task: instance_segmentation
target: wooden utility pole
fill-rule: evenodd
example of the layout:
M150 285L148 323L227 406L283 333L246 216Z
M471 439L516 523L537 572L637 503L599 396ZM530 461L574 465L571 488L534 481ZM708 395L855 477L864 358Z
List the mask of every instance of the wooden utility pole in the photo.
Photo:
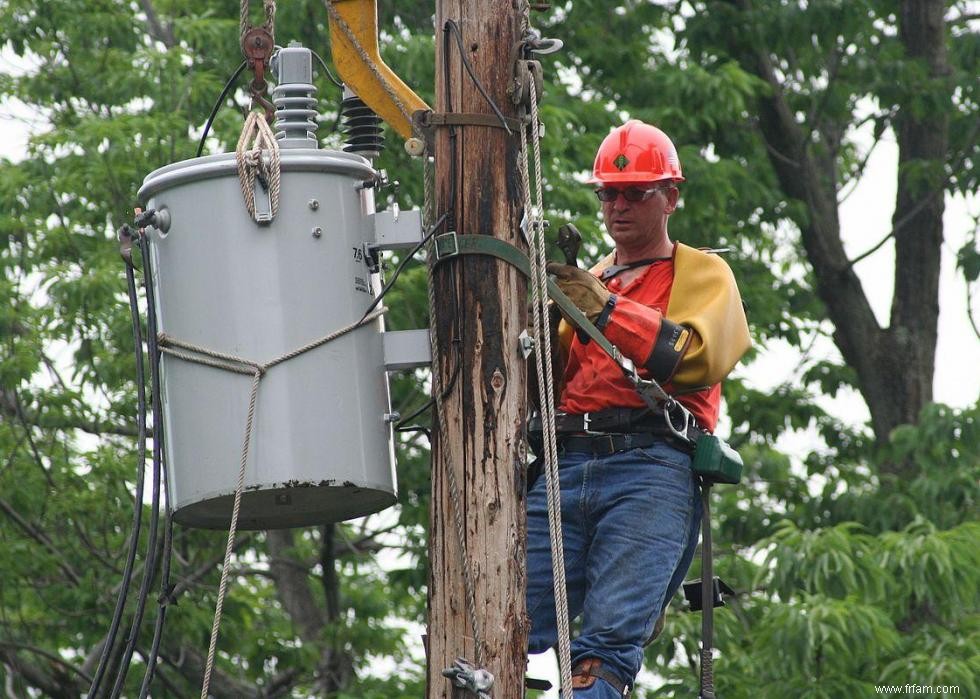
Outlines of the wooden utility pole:
M490 671L495 679L491 695L496 699L523 698L527 635L525 607L526 569L525 475L520 435L525 415L526 364L518 349L518 335L526 326L526 279L514 268L492 257L467 255L438 266L434 279L437 308L436 333L441 356L433 357L433 367L446 387L459 367L452 389L442 405L448 432L435 438L431 505L427 699L473 699L474 694L455 688L441 673L461 657ZM493 235L521 248L522 189L518 172L520 133L482 125L463 125L436 129L436 216L451 209L449 228L460 234ZM508 94L515 43L520 39L520 16L512 0L436 0L436 112L494 114L464 68L454 36L445 36L447 20L459 25L464 51L478 79L506 117L517 116ZM460 550L447 469L454 469L467 558ZM480 640L477 650L464 577L464 565L470 568Z

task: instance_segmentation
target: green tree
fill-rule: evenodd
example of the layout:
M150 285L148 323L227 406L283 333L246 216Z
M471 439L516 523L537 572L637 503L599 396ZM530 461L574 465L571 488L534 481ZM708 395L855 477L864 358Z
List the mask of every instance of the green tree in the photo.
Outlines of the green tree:
M718 569L739 592L718 618L718 684L721 696L865 697L876 683L959 684L964 697L977 691L980 637L977 591L978 407L956 410L931 404L944 196L976 192L980 38L966 2L859 0L665 2L569 0L532 15L532 24L565 41L565 50L545 59L546 199L552 221L576 220L594 259L602 244L594 197L580 182L603 135L626 115L659 123L676 139L688 182L671 232L689 244L733 248L729 261L737 273L758 345L782 341L803 349L818 335L833 335L840 357L802 357L798 382L764 392L753 388L744 369L726 384L726 407L747 468L744 485L717 490ZM0 161L0 634L0 675L8 695L78 696L86 690L103 644L127 545L133 496L136 395L123 269L113 231L130 217L140 178L158 166L193 156L209 109L239 59L237 3L10 0L0 7L0 44L35 66L24 74L0 74L0 96L22 100L49 124L32 137L21 162ZM403 622L425 622L427 443L422 432L405 432L399 452L400 503L395 513L356 524L242 536L220 637L215 696L418 697L421 669L402 660L416 644ZM869 152L856 133L871 122L874 140L893 133L902 155L890 235L895 248L895 298L887 328L878 324L841 242L837 202L864 171ZM224 541L221 534L177 528L174 566L178 602L169 612L154 695L189 696L200 684ZM381 2L386 60L431 103L434 58L431 3ZM696 683L698 616L672 613L668 634L648 650L648 662L667 682L650 696L691 696ZM326 13L321 2L294 2L278 8L277 40L297 39L327 56ZM424 268L410 266L391 293L392 325L419 328L426 320ZM379 164L402 183L401 205L421 204L421 171L394 142ZM870 426L846 425L814 399L855 387L869 407ZM780 434L815 427L826 444L799 462L771 447ZM218 115L209 151L229 150L241 128L241 113L229 104ZM404 415L426 401L422 376L396 376L393 397ZM320 75L323 143L335 148L336 90ZM136 695L150 629L141 636L125 694ZM960 270L975 282L979 258L973 241L960 252ZM368 669L376 656L395 658L398 670L377 678ZM404 568L381 568L376 555L383 549L403 553ZM243 80L233 100L244 106Z

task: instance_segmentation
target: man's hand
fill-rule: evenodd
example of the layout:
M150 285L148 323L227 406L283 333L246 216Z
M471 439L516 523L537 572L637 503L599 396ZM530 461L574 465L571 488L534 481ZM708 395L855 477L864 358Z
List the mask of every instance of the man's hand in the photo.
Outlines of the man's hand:
M571 266L552 262L547 265L547 272L555 276L555 281L563 293L594 323L597 319L611 296L611 292L590 272Z

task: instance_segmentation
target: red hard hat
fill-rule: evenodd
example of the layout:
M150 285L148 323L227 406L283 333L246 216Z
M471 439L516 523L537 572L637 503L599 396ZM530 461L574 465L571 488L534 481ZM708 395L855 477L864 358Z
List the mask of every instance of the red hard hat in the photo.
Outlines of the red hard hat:
M601 143L594 162L591 183L651 182L669 180L684 182L677 152L669 137L660 129L637 120L629 120L623 125L614 129Z

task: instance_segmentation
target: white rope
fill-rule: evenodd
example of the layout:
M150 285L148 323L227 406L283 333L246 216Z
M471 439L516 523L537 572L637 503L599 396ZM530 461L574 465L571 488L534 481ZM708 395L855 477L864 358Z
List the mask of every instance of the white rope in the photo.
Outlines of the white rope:
M248 411L237 485L235 491L232 515L223 563L216 607L210 638L204 679L200 699L207 699L210 682L214 664L218 632L220 625L224 600L228 583L229 564L233 549L239 515L241 498L244 487L246 469L259 385L262 375L262 370L256 367L252 379Z
M182 360L236 373L248 373L252 375L251 389L237 483L235 489L231 519L224 557L201 694L201 699L207 699L214 664L218 634L220 627L224 599L227 591L230 559L233 552L253 428L259 385L262 377L268 369L330 342L371 322L386 312L388 308L382 307L360 319L325 336L263 363L220 352L161 334L157 338L161 351Z
M263 0L263 7L265 18L265 22L264 26L268 29L274 41L274 30L276 7L274 0ZM240 5L240 35L244 35L250 26L249 17L249 0L241 0Z
M554 384L551 362L552 350L550 329L548 325L548 303L543 211L543 175L541 163L539 122L536 91L533 78L530 82L530 109L535 182L534 200L532 201L530 171L526 127L521 127L521 171L525 202L525 216L529 231L533 327L536 339L535 362L538 380L544 450L546 487L553 572L553 584L562 696L571 697L570 621L568 612L561 518L561 501L555 425Z
M255 197L254 192L256 178L261 173L269 190L271 210L271 217L275 219L279 206L281 167L279 144L263 113L251 110L246 119L235 152L238 173L242 191L249 214L256 221Z
M335 22L358 55L363 65L369 69L386 94L404 118L411 123L412 115L386 77L378 68L375 62L367 53L366 49L359 41L351 28L334 6L334 0L325 0L326 8L331 19Z

